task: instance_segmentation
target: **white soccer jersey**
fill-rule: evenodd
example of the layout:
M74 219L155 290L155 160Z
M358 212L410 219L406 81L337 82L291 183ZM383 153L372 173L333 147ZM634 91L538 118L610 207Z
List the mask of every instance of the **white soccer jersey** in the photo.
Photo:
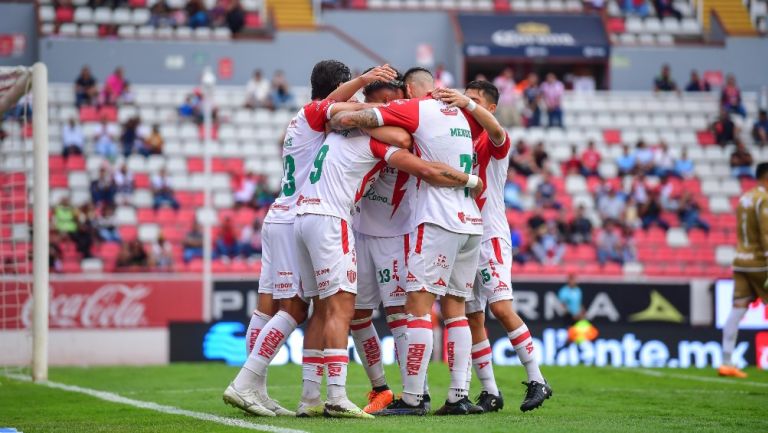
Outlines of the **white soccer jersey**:
M413 231L412 210L414 203L411 196L415 185L415 179L407 173L386 165L381 170L377 179L366 191L356 207L353 223L355 231L366 235L380 237L393 237L405 235Z
M483 182L484 188L481 194L475 198L477 205L480 210L483 221L483 241L495 238L500 238L510 243L510 233L503 196L503 192L509 164L508 159L510 147L510 139L507 133L503 143L498 146L493 143L485 130L475 142L475 174L479 176Z
M330 133L315 155L308 178L297 199L297 214L315 214L335 216L350 222L354 205L363 195L385 164L390 155L400 149L381 142L358 130L353 130L346 133Z
M472 118L471 122L458 108L452 108L428 95L424 98L405 100L398 100L374 109L377 116L379 125L388 125L402 127L414 136L416 152L425 161L438 161L470 174L472 167L473 143L473 131L478 137L482 130ZM482 220L479 210L468 189L437 187L417 181L413 221L415 225L426 223L432 223L456 233L483 234Z
M296 201L303 186L307 181L315 156L325 137L325 126L330 116L330 109L335 101L328 99L320 101L313 101L303 107L291 121L287 127L285 139L283 145L283 159L284 171L281 183L281 193L272 205L265 218L265 223L294 223Z

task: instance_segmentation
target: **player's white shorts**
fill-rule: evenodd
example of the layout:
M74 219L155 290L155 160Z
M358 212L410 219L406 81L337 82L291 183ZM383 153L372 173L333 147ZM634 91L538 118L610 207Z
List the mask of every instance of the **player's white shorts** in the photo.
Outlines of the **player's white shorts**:
M484 312L487 304L505 300L513 300L511 281L512 249L510 243L505 239L493 238L482 243L480 249L480 256L474 286L474 299L466 303L466 313Z
M298 268L302 283L301 289L305 298L319 296L322 300L341 291L357 294L357 270L354 237L350 225L344 220L334 216L310 214L303 214L296 217L294 223L294 229Z
M376 309L382 301L385 307L404 306L406 298L405 284L406 270L405 260L409 247L408 243L409 235L390 237L378 237L355 233L358 276L358 292L355 305L355 309Z
M262 266L259 284L259 293L272 294L274 299L287 299L299 294L300 280L293 248L288 247L294 245L294 231L293 224L275 223L265 223L262 227Z
M407 264L408 269L406 287L407 292L425 290L438 296L451 295L466 298L471 298L474 279L478 263L481 239L482 235L474 235L455 233L433 224L425 223L418 226L415 232L411 235L412 243Z

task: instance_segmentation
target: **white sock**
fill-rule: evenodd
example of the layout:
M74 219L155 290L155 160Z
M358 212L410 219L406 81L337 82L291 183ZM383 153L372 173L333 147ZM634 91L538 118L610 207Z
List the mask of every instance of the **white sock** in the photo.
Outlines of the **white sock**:
M328 399L329 402L335 403L346 398L346 392L345 388L347 373L348 361L349 363L348 353L346 349L325 349L323 352L328 389L327 387Z
M403 357L407 352L407 342L406 338L407 322L407 316L403 313L398 313L387 316L387 322L394 340L395 352L396 359L400 370L401 382L405 376L405 361Z
M534 351L535 349L531 335L526 325L524 324L507 334L521 362L526 370L528 381L535 381L540 383L544 383L544 379L541 373L538 365L535 360Z
M358 354L362 362L364 368L373 388L387 385L383 367L380 340L375 328L372 323L372 317L368 317L363 319L352 320L350 324L351 333Z
M402 397L406 403L413 406L418 405L424 390L424 384L428 367L429 361L431 357L433 346L433 334L431 316L428 314L423 316L416 316L408 315L408 320L406 333L407 345L407 350L404 356L405 362L405 375L403 379L403 385L404 391Z
M482 385L482 389L490 394L498 396L499 394L494 374L492 360L492 350L489 342L487 339L472 346L472 364L476 374Z
M274 358L288 337L297 328L297 323L287 312L279 311L263 328L254 345L254 348L247 359L244 367L252 371L258 375L266 376L267 367Z
M467 367L470 363L471 341L471 331L470 331L467 318L462 316L445 320L445 324L447 332L447 357L451 380L448 393L448 402L452 403L460 400L468 395L467 384Z
M722 364L724 365L733 366L732 361L732 356L737 340L739 323L747 312L747 308L733 307L729 315L723 328L723 343L722 341L723 353Z
M247 329L245 338L247 354L250 354L259 335L262 329L272 317L257 310L254 310Z
M321 396L320 390L324 372L324 359L322 350L310 349L303 349L302 372L303 386L302 391L301 400L305 402L316 402L320 400Z

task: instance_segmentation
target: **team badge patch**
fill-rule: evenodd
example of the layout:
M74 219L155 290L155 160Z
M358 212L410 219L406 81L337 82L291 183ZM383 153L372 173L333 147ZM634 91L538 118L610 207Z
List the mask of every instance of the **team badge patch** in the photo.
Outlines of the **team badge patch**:
M347 273L348 282L353 283L356 281L357 277L357 272L353 270L348 270Z

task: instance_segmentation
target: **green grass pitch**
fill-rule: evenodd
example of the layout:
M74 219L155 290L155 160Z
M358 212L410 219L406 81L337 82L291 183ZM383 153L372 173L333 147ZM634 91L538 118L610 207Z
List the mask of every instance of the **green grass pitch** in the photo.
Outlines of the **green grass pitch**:
M717 378L714 370L643 370L579 367L543 368L555 395L534 412L521 413L518 408L524 392L522 367L496 367L496 378L505 397L505 407L501 412L467 417L383 418L372 420L261 418L244 415L221 402L221 393L238 369L220 364L175 364L170 366L146 367L51 368L50 381L119 394L123 397L241 420L316 433L362 432L373 433L569 432L768 432L768 372L749 369L750 378L745 381ZM170 432L244 432L250 430L101 400L94 397L0 377L0 427L14 427L26 433L47 432L161 433ZM290 408L295 408L300 392L301 366L272 367L269 372L270 394ZM433 364L429 371L434 410L439 406L447 389L448 375L445 365ZM362 406L369 385L359 364L350 368L348 384L349 397ZM388 378L396 378L396 368L387 367ZM473 380L472 396L478 392L479 385Z

